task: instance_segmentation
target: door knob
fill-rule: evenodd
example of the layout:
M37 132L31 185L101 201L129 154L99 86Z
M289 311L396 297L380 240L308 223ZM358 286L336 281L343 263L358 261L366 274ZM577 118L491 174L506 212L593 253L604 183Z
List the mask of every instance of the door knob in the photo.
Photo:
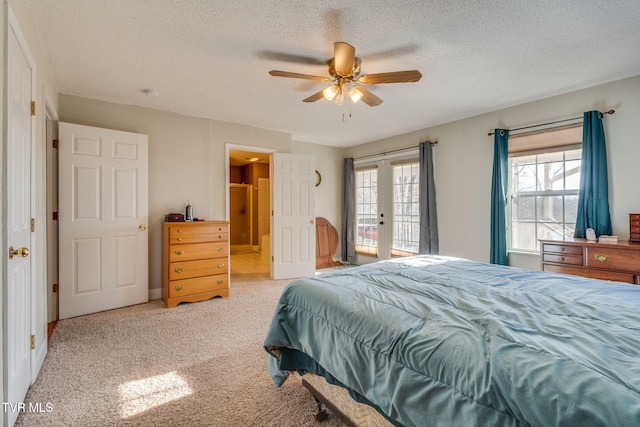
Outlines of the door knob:
M139 226L139 230L142 231L146 230L147 228L148 227L144 224L142 224Z
M11 259L15 256L23 257L27 257L29 255L29 251L28 248L24 247L17 249L12 248L14 247L10 247L9 250L9 258Z

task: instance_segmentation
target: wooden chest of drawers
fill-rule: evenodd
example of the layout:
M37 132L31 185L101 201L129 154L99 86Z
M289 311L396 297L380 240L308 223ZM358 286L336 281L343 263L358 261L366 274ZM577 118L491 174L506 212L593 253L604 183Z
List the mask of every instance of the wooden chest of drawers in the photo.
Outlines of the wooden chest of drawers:
M541 269L545 271L577 275L599 279L626 282L640 285L640 244L631 242L620 242L613 244L609 244L594 242L589 242L585 239L568 239L563 241L549 240L541 240Z
M174 307L181 302L193 302L206 300L216 296L229 297L229 250L228 245L229 223L225 221L217 222L163 222L162 276L163 284L163 299L167 307Z
M629 241L634 242L640 242L640 214L629 214L630 220L630 236Z

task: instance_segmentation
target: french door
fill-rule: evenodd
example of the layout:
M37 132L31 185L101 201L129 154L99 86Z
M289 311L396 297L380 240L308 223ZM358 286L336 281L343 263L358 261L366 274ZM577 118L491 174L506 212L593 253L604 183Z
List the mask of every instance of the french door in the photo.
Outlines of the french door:
M389 259L394 256L412 255L418 253L419 231L419 163L415 155L404 156L395 159L356 164L355 169L355 234L354 238L359 262L363 263Z

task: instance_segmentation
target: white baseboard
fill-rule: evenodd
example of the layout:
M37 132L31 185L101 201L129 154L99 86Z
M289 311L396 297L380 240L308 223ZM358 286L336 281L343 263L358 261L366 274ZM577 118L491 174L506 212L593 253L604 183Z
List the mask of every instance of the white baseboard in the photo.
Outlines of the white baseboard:
M152 288L154 289L149 289L149 300L158 300L162 299L162 289L160 288Z

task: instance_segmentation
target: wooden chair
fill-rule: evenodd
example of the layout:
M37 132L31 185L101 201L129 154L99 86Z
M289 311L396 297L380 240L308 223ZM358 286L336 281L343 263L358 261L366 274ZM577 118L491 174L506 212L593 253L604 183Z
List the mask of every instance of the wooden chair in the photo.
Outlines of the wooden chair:
M333 259L337 249L339 241L337 231L333 225L326 219L321 217L316 217L316 269L328 268L342 265L342 263Z

